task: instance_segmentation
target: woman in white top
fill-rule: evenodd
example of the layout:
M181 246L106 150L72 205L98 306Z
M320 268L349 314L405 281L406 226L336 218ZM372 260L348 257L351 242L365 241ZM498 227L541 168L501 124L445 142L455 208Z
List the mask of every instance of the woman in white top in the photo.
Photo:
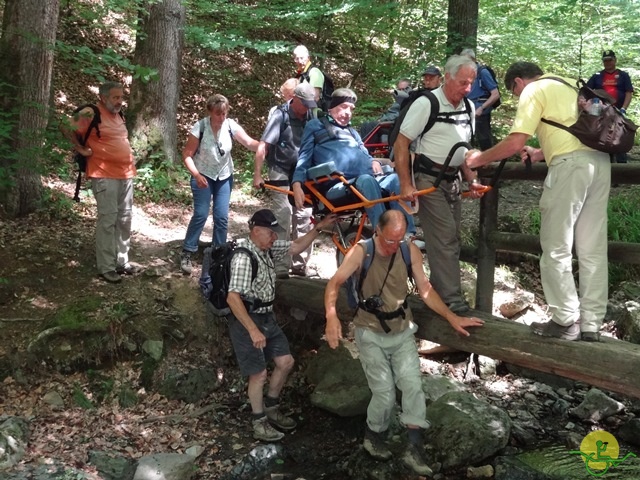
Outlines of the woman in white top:
M182 154L184 163L191 174L191 187L193 195L194 212L189 224L183 245L183 251L181 257L181 269L186 275L192 272L191 254L197 252L199 238L206 222L213 198L213 245L220 245L226 243L229 205L233 181L233 161L231 156L232 140L236 140L248 149L255 152L259 142L248 135L236 121L227 118L229 107L229 100L219 93L208 98L206 106L209 116L198 121L192 128Z

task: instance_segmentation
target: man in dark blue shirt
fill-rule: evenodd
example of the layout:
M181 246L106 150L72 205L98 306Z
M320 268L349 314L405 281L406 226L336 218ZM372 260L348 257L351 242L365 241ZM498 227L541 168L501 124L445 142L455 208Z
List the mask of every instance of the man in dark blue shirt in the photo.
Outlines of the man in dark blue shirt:
M493 147L493 138L491 130L491 112L494 105L500 98L500 94L496 82L486 67L481 65L476 62L477 67L477 75L468 96L469 100L473 102L476 109L475 116L475 140L479 149L483 151ZM471 49L465 49L460 53L467 56L472 60L476 61L475 52Z

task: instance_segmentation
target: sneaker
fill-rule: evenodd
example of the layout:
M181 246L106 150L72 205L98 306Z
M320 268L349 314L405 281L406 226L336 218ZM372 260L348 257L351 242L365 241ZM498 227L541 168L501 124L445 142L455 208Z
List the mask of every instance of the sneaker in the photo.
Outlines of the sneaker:
M264 416L259 419L253 420L252 424L253 428L253 435L255 439L270 442L279 441L284 437L284 433L278 431L273 428L269 422L268 416Z
M266 416L271 424L281 429L286 431L296 429L297 423L293 419L281 413L279 409L278 405L271 407L265 407Z
M128 263L124 265L120 265L116 266L116 272L120 275L133 275L138 273L142 270L139 266L130 264L131 263Z
M115 271L109 271L102 273L101 276L104 280L110 283L117 283L121 282L121 278L119 274Z
M180 257L180 267L181 271L185 274L191 274L192 270L191 252L185 251L183 250Z
M599 342L600 340L600 336L598 332L582 332L581 335L581 339L582 341L591 342Z
M545 323L535 322L531 323L530 327L533 333L541 336L557 338L564 340L573 341L580 339L580 331L578 323L574 323L569 326L562 326L553 321L550 321Z
M385 432L377 433L379 432L373 432L367 425L365 432L363 444L364 449L375 459L381 461L388 461L393 455L386 445L384 438L385 436Z
M409 443L401 461L416 473L425 476L430 476L434 473L427 464L421 448L417 445Z
M457 314L461 314L469 312L471 310L469 305L466 301L462 300L458 301L454 301L447 304L448 308L454 313Z

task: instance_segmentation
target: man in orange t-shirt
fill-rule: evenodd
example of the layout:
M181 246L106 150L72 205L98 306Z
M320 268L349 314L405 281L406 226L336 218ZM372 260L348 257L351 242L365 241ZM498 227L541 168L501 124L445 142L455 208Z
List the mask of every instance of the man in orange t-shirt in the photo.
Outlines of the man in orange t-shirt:
M92 129L85 145L81 146L79 138L84 138L94 116L94 110L89 106L77 113L70 123L75 129L70 137L77 152L87 157L87 176L90 180L97 206L96 245L96 261L99 274L105 280L111 283L121 282L121 275L138 273L139 268L129 263L128 258L131 230L133 195L133 178L137 175L125 121L120 113L123 102L123 85L115 82L107 82L99 87L99 100L97 107L100 113L100 123Z

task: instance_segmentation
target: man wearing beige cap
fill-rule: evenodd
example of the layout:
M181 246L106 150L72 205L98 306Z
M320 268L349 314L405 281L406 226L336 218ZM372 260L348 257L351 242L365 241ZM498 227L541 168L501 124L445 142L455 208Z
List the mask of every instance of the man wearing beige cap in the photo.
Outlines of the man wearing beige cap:
M266 158L269 182L276 182L280 188L289 188L290 180L296 165L303 132L306 122L313 118L316 110L315 89L308 83L300 83L294 90L292 99L277 108L270 117L262 136L255 157L253 185L258 189L263 183L262 168ZM272 192L273 211L284 230L278 238L282 240L298 238L311 230L311 208L293 208L286 194ZM304 251L276 264L276 273L279 278L288 278L290 268L293 275L306 276L308 272L307 264L312 251L312 245Z

